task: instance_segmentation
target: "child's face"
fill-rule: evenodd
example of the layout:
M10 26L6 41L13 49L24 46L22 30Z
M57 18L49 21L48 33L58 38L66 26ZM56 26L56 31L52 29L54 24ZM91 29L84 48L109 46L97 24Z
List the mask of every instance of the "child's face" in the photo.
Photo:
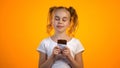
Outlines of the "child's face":
M70 14L67 10L63 9L57 9L53 14L52 20L52 24L56 32L62 32L66 31L67 27L68 28L70 24Z

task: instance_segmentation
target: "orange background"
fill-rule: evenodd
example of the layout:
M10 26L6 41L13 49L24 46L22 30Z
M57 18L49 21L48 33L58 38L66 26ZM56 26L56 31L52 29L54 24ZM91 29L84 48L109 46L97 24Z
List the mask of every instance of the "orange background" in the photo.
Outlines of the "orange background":
M0 68L37 68L38 64L38 53L36 50L39 44L42 39L48 36L46 32L46 28L47 16L49 7L54 6L61 6L59 5L70 7L68 6L73 6L76 10L78 14L79 18L79 28L76 34L76 37L80 39L83 44L85 48L85 50L83 54L84 66L86 68L120 68L120 55L119 51L120 47L120 19L119 21L120 15L120 1L116 0L1 0L0 3Z

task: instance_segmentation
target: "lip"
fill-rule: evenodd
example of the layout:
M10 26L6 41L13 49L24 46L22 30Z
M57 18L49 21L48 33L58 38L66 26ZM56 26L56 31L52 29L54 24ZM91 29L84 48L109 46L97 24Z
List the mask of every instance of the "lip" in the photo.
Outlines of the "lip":
M63 28L65 26L63 26L58 25L58 26L55 27L59 28Z

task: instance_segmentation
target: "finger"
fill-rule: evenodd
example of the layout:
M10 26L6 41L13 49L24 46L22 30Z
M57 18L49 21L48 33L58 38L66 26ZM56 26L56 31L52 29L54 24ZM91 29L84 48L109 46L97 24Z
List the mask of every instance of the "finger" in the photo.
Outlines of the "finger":
M59 46L55 46L54 49L60 49L60 47Z
M57 50L60 51L62 49L57 48L53 50Z
M54 51L60 52L62 50L57 49Z
M57 51L59 53L62 51L60 49L56 49L53 51Z
M63 53L69 53L69 50L64 50Z
M68 51L64 51L63 53L70 53Z
M57 54L61 51L58 50L53 51Z
M63 52L63 55L66 56L68 54L65 52Z
M63 51L70 51L68 49L64 49Z
M57 55L59 53L57 51L53 54Z
M64 50L69 49L66 45L64 48Z

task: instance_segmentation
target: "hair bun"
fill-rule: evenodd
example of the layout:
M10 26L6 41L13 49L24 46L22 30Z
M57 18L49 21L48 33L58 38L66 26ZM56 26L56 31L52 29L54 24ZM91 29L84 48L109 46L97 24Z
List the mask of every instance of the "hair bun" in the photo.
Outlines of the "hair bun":
M49 11L51 14L56 7L55 6L50 8L49 7Z
M73 7L69 7L68 9L70 12L71 16L73 16L76 11L75 10Z

